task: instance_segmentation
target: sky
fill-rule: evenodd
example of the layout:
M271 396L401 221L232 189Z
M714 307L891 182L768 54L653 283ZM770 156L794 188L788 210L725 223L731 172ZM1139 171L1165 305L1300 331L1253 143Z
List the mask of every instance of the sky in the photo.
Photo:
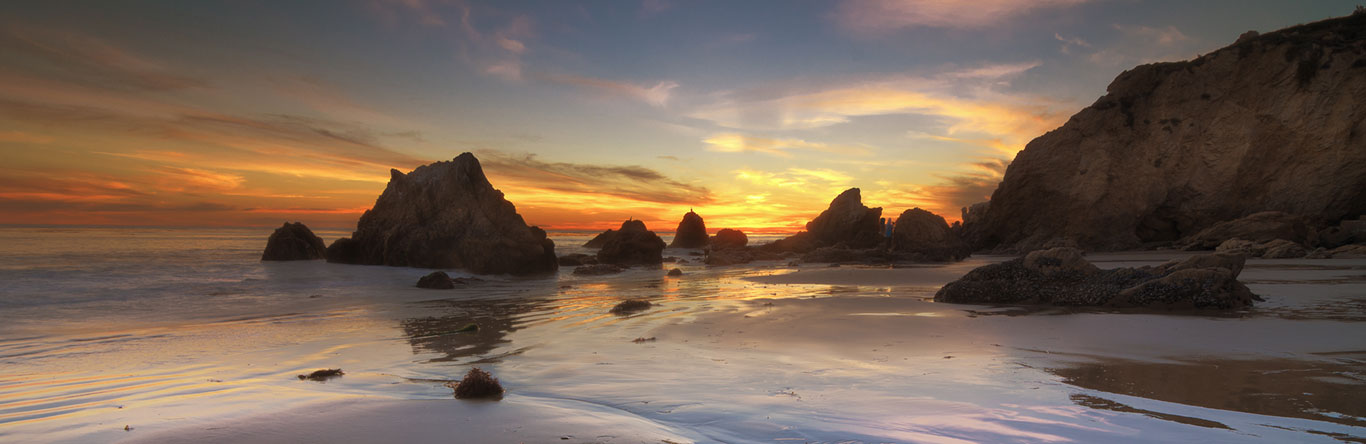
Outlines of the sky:
M17 1L0 3L0 224L183 226L269 226L296 220L315 227L349 228L384 189L391 168L403 171L473 151L488 176L529 223L552 229L603 229L635 217L658 231L670 231L690 208L705 217L709 229L796 232L844 188L860 187L864 202L892 216L916 206L958 221L961 207L988 199L1016 152L1101 96L1114 76L1138 64L1188 59L1230 44L1245 30L1267 31L1351 13L1356 1L902 0L717 2L670 0L575 1L331 0L327 1Z

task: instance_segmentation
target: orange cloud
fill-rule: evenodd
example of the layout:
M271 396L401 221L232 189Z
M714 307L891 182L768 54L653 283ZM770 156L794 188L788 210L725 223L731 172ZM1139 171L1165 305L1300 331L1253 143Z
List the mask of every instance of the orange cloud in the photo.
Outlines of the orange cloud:
M1088 0L1032 0L1028 1L1010 0L853 0L840 3L833 15L836 22L845 29L858 34L878 34L914 27L951 28L979 28L1008 21L1036 10L1066 7L1084 3Z
M733 153L746 152L756 152L785 157L791 156L786 150L797 149L847 155L865 156L871 153L867 148L844 145L834 145L818 142L814 142L793 138L771 138L733 133L719 133L711 136L703 140L709 151Z

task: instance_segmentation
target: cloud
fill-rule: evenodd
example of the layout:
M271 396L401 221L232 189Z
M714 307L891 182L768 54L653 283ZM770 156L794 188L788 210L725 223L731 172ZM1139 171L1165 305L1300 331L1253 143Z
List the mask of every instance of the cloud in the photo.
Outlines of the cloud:
M939 175L936 183L929 185L916 185L890 186L868 192L866 199L872 202L877 202L890 208L907 209L917 207L930 211L952 221L961 219L961 208L980 202L987 201L1000 183L1009 164L1008 160L997 158L986 158L963 166L967 169L954 174Z
M974 139L1001 139L1011 155L1029 140L1057 127L1073 110L1074 104L1064 104L1026 94L1003 92L1012 79L1037 66L1040 62L1028 62L947 69L929 76L891 76L880 78L826 81L810 86L776 87L719 94L713 103L694 109L688 116L708 121L725 128L766 132L814 129L847 123L858 117L885 115L922 115L938 118L943 127L935 130L948 137L972 134L989 136ZM735 147L741 145L734 135L711 144L727 151L740 151ZM770 144L744 144L747 150L778 153Z
M1040 9L1055 9L1084 3L1088 0L1033 0L1029 1L1009 0L850 0L839 4L832 15L836 23L847 30L859 34L879 34L909 28L921 27L938 28L979 28L1006 22Z
M676 82L667 80L658 82L653 86L647 87L624 82L565 74L545 74L538 77L550 82L582 88L614 96L625 97L641 101L656 107L664 107L669 101L673 90L680 85Z
M1107 67L1127 67L1140 64L1188 59L1195 57L1203 46L1201 42L1186 35L1174 26L1160 28L1137 25L1126 25L1116 24L1111 27L1118 33L1118 39L1108 47L1092 52L1087 59L1095 64Z
M244 179L241 175L216 172L201 169L180 167L161 167L158 172L161 177L161 191L172 192L200 191L215 192L225 192L235 190L242 186Z
M707 188L688 184L666 176L655 170L638 166L597 165L542 161L532 154L517 156L494 151L482 151L477 155L489 176L498 178L497 186L501 188L524 188L555 193L562 204L572 201L589 202L603 195L642 202L674 204L702 204L711 200L711 193Z
M536 36L535 25L531 18L525 15L516 15L497 26L491 31L483 31L475 19L475 11L469 4L457 3L460 13L459 28L464 38L461 42L459 54L465 61L474 65L484 74L501 78L510 81L522 81L524 66L523 56L530 50L528 42ZM503 15L490 12L479 17Z
M22 66L42 73L46 77L89 86L128 91L169 91L207 87L208 83L204 80L174 73L163 63L135 53L106 40L78 32L9 23L0 33L0 51L7 53L6 64L11 67Z
M32 134L19 131L0 131L0 143L16 143L39 144L46 144L54 140L50 137Z
M756 152L785 157L791 156L786 150L796 149L848 155L865 156L870 154L869 150L865 148L845 145L835 145L792 138L771 138L733 133L721 133L710 136L702 141L708 145L707 150L717 152L735 153L746 152Z
M1059 50L1064 54L1071 54L1074 49L1072 48L1091 48L1092 45L1079 37L1067 38L1058 33L1054 34L1055 39L1063 43Z

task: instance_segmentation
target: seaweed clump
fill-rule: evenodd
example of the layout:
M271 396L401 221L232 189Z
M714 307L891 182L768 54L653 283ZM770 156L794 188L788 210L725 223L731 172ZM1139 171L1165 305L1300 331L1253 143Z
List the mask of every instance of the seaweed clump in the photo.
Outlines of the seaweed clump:
M622 302L614 306L610 311L611 314L622 315L627 315L646 310L652 307L652 305L649 301L637 299L630 299Z
M454 398L461 399L500 398L505 391L496 377L495 379L490 373L476 367L470 370L458 383L454 383L453 387L454 391Z
M340 369L320 369L322 370L317 370L307 375L297 375L298 379L303 380L308 380L320 382L323 382L329 379L342 376L345 373Z

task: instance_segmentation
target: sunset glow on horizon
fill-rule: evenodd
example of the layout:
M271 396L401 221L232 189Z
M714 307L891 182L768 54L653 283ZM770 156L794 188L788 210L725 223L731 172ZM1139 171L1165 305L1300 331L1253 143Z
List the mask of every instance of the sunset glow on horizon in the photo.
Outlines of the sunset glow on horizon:
M1264 31L1350 12L1353 1L1302 3L1209 2L1180 9L1095 0L1014 1L880 0L842 2L478 2L427 0L208 4L196 2L6 3L0 38L0 224L257 227L298 220L315 227L350 228L384 189L391 168L404 171L473 151L490 179L529 223L549 229L603 230L637 218L656 231L670 232L690 208L703 216L709 229L736 228L752 232L796 232L845 188L861 187L864 203L890 217L920 206L955 222L964 206L987 199L1017 151L1102 95L1111 78L1136 64L1187 59L1231 43L1247 29Z

